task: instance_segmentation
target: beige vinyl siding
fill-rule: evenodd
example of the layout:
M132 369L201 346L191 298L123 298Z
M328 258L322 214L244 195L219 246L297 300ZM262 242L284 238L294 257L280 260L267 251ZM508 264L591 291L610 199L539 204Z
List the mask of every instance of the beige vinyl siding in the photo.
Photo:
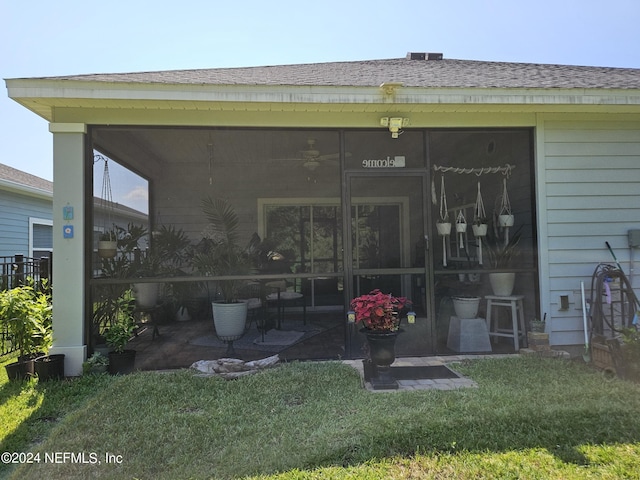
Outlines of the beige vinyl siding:
M598 263L614 263L605 243L609 242L626 274L630 273L630 251L628 245L628 229L640 229L640 122L591 122L545 121L543 134L544 190L546 195L542 200L546 217L540 220L545 224L546 238L541 240L541 248L547 247L548 269L548 296L545 308L551 321L552 343L556 345L569 345L582 344L584 340L580 291L580 282L584 280L586 297L590 297L591 277ZM568 293L571 303L568 311L560 310L559 297ZM635 286L640 286L640 277L631 278ZM636 254L636 260L640 260L640 255Z

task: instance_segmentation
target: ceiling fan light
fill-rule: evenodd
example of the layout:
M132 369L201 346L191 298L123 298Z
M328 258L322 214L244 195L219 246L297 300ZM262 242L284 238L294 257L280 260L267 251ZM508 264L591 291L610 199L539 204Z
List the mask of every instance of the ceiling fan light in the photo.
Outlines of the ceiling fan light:
M312 172L316 170L320 164L320 162L316 160L307 160L309 161L305 161L303 165L307 170L312 171Z

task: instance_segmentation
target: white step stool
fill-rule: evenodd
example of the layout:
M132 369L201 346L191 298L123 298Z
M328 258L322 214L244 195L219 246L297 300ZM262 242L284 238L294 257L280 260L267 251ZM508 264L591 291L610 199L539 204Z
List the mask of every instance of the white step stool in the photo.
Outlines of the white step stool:
M493 337L508 337L513 339L515 351L518 352L520 347L520 336L524 339L526 334L525 327L523 303L524 295L500 296L490 295L484 297L487 301L486 319L489 335ZM506 307L510 308L512 328L505 328L500 328L496 319L493 319L496 307Z

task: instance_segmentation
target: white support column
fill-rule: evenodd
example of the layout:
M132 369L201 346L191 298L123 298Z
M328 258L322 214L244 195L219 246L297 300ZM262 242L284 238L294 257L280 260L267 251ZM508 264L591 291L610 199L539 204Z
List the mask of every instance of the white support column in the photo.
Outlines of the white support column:
M51 123L49 129L53 136L54 175L53 214L53 335L54 341L51 354L65 354L65 374L72 376L80 375L82 371L82 364L86 357L86 347L84 339L84 307L85 303L84 264L85 252L84 225L85 221L84 200L84 145L86 129L85 124Z

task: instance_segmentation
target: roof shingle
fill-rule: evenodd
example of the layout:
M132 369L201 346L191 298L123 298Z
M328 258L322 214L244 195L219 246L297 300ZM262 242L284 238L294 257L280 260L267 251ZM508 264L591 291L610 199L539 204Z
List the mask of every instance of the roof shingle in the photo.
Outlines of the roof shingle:
M53 192L53 183L47 180L14 168L0 163L0 180L4 180L18 184L22 186L30 187L42 190L48 192Z
M640 89L640 69L542 64L477 61L448 59L438 60L412 60L403 58L395 59L234 68L222 68L129 73L76 75L45 78L52 80L128 83L212 85L326 86L376 87L385 82L400 82L406 87L443 88L571 88Z

